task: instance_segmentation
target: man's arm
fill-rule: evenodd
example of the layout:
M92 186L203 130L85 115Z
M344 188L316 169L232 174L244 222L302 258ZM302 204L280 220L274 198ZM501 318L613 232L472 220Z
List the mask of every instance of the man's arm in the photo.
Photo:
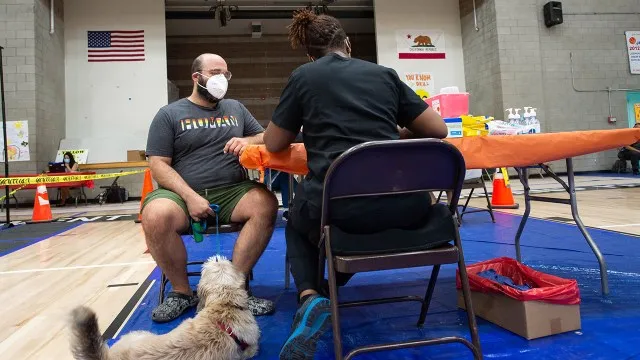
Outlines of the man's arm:
M244 139L246 139L249 145L257 145L264 144L264 132L258 134L257 135L245 137Z
M171 166L172 160L171 158L158 156L149 156L149 164L153 177L161 187L172 191L180 196L181 198L186 200L194 196L199 196Z
M208 201L193 190L175 170L171 166L172 161L171 158L158 156L149 156L149 165L153 177L160 186L177 194L184 200L187 206L190 217L197 221L210 216L216 215L211 208Z

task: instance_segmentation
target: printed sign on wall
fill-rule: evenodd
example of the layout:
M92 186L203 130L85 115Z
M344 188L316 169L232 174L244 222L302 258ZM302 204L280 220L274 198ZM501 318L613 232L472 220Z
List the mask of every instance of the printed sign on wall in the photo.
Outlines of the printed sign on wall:
M58 150L55 162L63 162L64 155L66 152L70 152L73 156L75 160L78 164L85 164L87 163L88 155L88 149L72 149L68 150Z
M28 121L7 121L7 149L8 159L10 162L15 161L30 161L29 144L29 138ZM4 162L4 137L1 130L0 132L0 150L2 157L0 158L0 162Z
M435 93L435 88L432 74L428 72L406 72L404 82L413 90L424 100L425 100L431 96Z
M446 59L444 32L435 30L397 30L396 36L398 55L399 59Z
M632 74L640 75L640 31L626 31L626 36L630 66L630 70Z

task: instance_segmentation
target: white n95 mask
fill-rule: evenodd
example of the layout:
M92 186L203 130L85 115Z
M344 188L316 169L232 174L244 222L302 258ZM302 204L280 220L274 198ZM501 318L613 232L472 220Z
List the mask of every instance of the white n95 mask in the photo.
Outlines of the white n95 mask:
M209 93L218 100L223 99L228 89L228 81L223 74L216 74L218 75L211 76L208 80L206 84L206 88Z

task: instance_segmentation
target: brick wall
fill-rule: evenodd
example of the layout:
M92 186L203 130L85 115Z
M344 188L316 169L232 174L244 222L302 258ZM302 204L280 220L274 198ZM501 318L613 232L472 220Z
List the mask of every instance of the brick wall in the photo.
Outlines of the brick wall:
M548 29L544 24L542 9L547 0L477 0L480 32L473 31L473 15L470 6L471 1L460 0L465 48L465 71L472 98L471 109L501 118L505 117L503 110L510 107L536 106L544 132L604 129L627 127L626 96L624 92L613 92L611 98L612 115L618 117L618 124L608 125L609 104L606 92L577 92L572 88L570 54L574 56L575 83L578 89L593 90L612 88L640 88L640 76L630 74L624 34L624 30L640 30L640 0L605 2L597 0L563 0L564 24ZM574 162L576 170L584 171L609 169L616 158L616 150L581 157ZM564 170L564 163L554 163L555 169ZM497 34L497 52L495 45L494 29ZM478 82L487 82L498 86L483 85ZM499 72L496 74L496 53ZM491 68L492 76L488 75L487 68Z
M286 35L268 35L258 39L247 36L205 36L169 37L167 45L168 78L179 87L181 97L188 96L192 90L192 82L190 78L190 69L193 59L203 52L214 52L224 57L233 76L226 97L240 100L264 126L268 123L290 74L296 68L309 60L303 50L292 50ZM375 36L371 34L349 34L353 49L353 56L375 62Z
M35 76L34 31L34 0L0 0L0 45L5 47L2 58L4 69L5 95L7 121L28 120L29 124L30 157L32 161L36 159L36 117L35 104L36 100L34 74ZM36 161L10 162L10 173L35 172L37 168Z
M64 77L64 34L62 14L63 4L62 0L56 1L56 33L50 36L49 0L0 0L0 45L5 47L3 59L5 81L7 121L24 120L29 121L29 145L31 162L10 162L10 170L11 174L22 173L32 173L46 170L48 161L52 161L65 132ZM33 191L22 191L16 194L20 201L33 199Z

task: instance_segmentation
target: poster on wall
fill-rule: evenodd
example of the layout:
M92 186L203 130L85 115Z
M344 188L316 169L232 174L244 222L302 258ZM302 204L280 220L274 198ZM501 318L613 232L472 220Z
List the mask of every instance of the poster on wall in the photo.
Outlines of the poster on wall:
M446 59L444 32L436 30L397 30L396 35L397 49L399 59Z
M8 159L10 162L15 161L30 161L29 142L29 138L28 121L7 121L7 149ZM4 133L1 138L0 143L2 151L2 157L0 161L4 162Z
M630 67L631 74L640 75L640 31L625 31L626 36Z
M637 104L634 104L635 119L635 123L638 124L640 124L640 103L636 103Z
M87 163L88 155L88 149L62 149L57 151L55 162L63 162L64 155L66 152L70 152L73 156L75 161L80 164L85 164Z
M406 72L405 75L404 82L424 100L434 95L435 93L435 88L432 74L428 72Z

